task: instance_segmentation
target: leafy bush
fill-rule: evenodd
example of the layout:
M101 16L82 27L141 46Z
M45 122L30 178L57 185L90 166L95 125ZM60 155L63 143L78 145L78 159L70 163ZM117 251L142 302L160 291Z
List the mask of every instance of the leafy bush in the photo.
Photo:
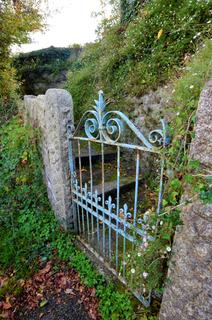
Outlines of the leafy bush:
M100 312L105 320L113 319L116 320L130 320L134 318L132 305L129 294L121 293L111 284L107 284L104 278L93 267L91 263L84 253L76 249L73 243L73 235L62 230L53 213L50 207L47 196L46 189L43 183L42 172L42 167L37 146L37 141L39 136L39 132L35 132L29 127L24 126L20 118L16 117L9 123L0 129L0 147L1 151L0 160L0 274L7 272L14 275L8 284L0 290L0 296L20 292L16 280L27 276L35 270L39 260L45 261L56 256L78 271L82 280L87 286L96 288L97 295L100 299Z
M199 167L198 163L190 161L188 157L188 149L194 134L193 130L196 119L196 111L200 94L206 82L211 77L211 62L212 44L211 40L207 40L202 46L191 60L185 67L185 70L181 77L175 83L173 93L170 102L170 109L174 114L173 118L169 125L169 130L173 137L171 145L167 153L167 158L169 170L169 181L166 186L167 204L176 205L177 201L180 197L183 190L182 186L186 183L190 182L195 187L197 192L204 191L200 189L205 186L202 179L192 177L191 175L194 170L198 171Z
M15 70L12 66L11 59L11 49L13 45L18 45L29 42L29 36L32 31L37 30L41 30L43 27L43 16L39 6L41 1L33 1L35 0L25 2L19 1L8 1L0 1L0 41L1 45L0 52L0 124L8 120L15 110L16 108L17 91L18 87L16 80Z
M156 241L148 241L148 246L146 250L141 250L140 245L129 255L128 261L132 266L134 270L134 279L142 283L145 292L151 291L162 295L166 281L166 277L173 239L176 226L182 224L180 212L182 205L180 202L182 194L184 190L184 186L190 184L191 189L195 197L199 195L202 200L206 203L212 203L212 178L200 168L199 161L190 160L188 154L189 146L194 133L193 132L194 124L196 120L195 115L200 94L206 82L210 76L211 62L212 42L208 40L186 66L183 75L173 83L173 91L170 103L170 111L173 117L169 125L169 131L173 138L170 145L165 151L166 166L164 174L165 178L163 201L163 207L159 215L151 214L151 210L148 211L149 218L147 223L151 230L153 226L156 231ZM141 273L145 274L145 278L141 280ZM189 199L192 203L193 198Z
M85 111L93 100L97 90L103 89L107 95L114 99L118 102L122 102L122 108L125 108L125 95L143 95L148 89L153 89L166 82L169 77L178 69L182 67L189 56L195 52L197 47L205 38L210 37L211 28L209 23L210 21L210 2L203 0L198 1L194 0L173 1L163 0L150 0L141 9L136 17L127 24L113 23L111 21L105 24L101 32L100 38L96 43L86 46L78 64L72 68L68 82L67 87L73 96L75 103L75 116L78 120L84 109Z
M46 83L51 83L56 75L59 75L62 71L66 70L71 67L74 62L78 57L83 49L79 46L75 46L72 48L57 48L52 46L48 48L30 52L28 53L22 53L14 57L13 64L17 71L17 78L22 82L21 88L23 94L33 94L37 93L34 88L35 84L43 82ZM44 93L40 91L39 93Z

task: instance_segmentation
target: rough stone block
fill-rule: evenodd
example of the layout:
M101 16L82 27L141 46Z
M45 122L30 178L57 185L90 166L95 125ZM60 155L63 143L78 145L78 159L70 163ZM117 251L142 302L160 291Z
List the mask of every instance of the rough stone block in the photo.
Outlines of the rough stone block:
M72 209L71 192L70 173L68 163L68 135L67 131L68 125L74 128L73 107L73 103L71 95L66 90L60 89L48 89L45 95L35 96L24 96L26 116L27 121L41 129L42 136L41 141L41 147L44 166L44 177L46 182L49 200L58 219L63 226L75 230L75 217Z

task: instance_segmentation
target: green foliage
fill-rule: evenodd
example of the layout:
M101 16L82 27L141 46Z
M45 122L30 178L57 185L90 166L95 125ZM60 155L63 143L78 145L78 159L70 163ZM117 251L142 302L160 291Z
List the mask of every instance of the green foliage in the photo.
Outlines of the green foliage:
M130 320L134 319L132 303L128 294L117 291L114 285L106 283L104 277L97 272L83 252L79 251L73 244L73 236L69 233L63 231L50 208L45 188L43 184L42 172L42 168L37 145L37 141L39 136L39 132L35 133L30 127L23 126L22 120L17 117L12 120L9 124L3 126L0 130L0 147L1 151L0 160L0 273L9 272L14 274L14 277L4 286L0 289L0 297L10 294L19 294L21 289L17 282L17 278L22 278L27 276L35 270L39 260L46 261L56 256L66 262L69 266L74 268L79 272L81 279L87 286L96 288L97 295L100 299L100 311L103 319L107 320L111 319L118 320Z
M0 133L1 139L0 143L1 147L0 166L0 226L1 230L0 237L0 268L4 270L10 267L14 268L18 274L24 274L34 262L40 251L43 252L47 251L46 242L50 232L42 228L42 224L51 222L50 208L47 201L43 194L47 194L43 186L40 163L37 151L36 139L31 129L25 127L21 125L20 120L15 118L9 125L3 126Z
M170 112L173 116L169 129L173 141L165 153L167 165L165 173L166 181L164 193L163 209L157 222L153 214L148 223L155 231L156 241L148 243L148 248L143 250L139 247L131 255L128 262L132 267L135 279L143 283L145 292L153 291L160 294L163 292L174 233L177 225L181 224L179 202L184 189L184 183L190 183L199 194L204 202L211 202L211 183L198 176L199 165L198 161L189 161L188 156L188 148L193 136L193 127L196 120L195 115L200 93L208 77L211 64L212 43L208 40L204 41L210 34L209 15L209 2L203 1L175 1L156 0L147 2L136 18L126 25L110 24L106 25L99 41L86 47L76 68L71 71L67 87L72 94L75 102L75 116L78 120L84 110L90 107L98 90L103 88L107 96L115 99L123 109L126 108L125 95L139 95L164 83L172 76L172 80L179 71L183 75L173 83L173 91L170 103ZM146 278L141 279L141 272L148 273Z
M27 53L22 53L13 58L13 64L17 71L17 77L22 83L21 87L23 94L34 94L34 84L43 82L45 83L52 82L54 77L64 71L72 67L72 66L83 49L79 46L76 45L72 48L57 48L52 46L48 48L35 51ZM38 93L43 93L42 91Z
M123 109L126 108L125 95L142 95L150 89L154 89L159 85L165 83L170 76L175 74L186 62L189 57L195 52L197 47L205 38L210 37L211 28L209 23L210 21L210 2L202 0L198 1L193 0L189 1L185 0L181 1L153 0L145 2L137 16L127 24L123 24L109 20L108 23L104 22L99 39L96 43L87 45L84 50L83 54L78 63L71 71L67 86L68 90L72 93L75 103L75 116L77 120L84 110L88 109L96 94L97 90L103 89L106 95L118 102Z
M29 35L31 31L42 29L43 25L42 21L43 17L39 7L40 5L40 0L24 1L18 1L6 0L4 1L0 1L0 41L1 45L0 52L0 113L1 123L9 118L16 106L17 93L18 85L15 79L15 71L11 64L11 45L18 45L29 41Z
M206 82L210 75L211 61L212 43L208 39L191 61L186 65L184 73L180 79L176 81L173 94L170 103L170 111L174 111L175 115L169 125L169 129L173 136L172 143L166 155L168 159L168 171L172 171L172 176L166 175L169 179L167 186L167 200L169 204L171 201L169 195L175 192L178 201L183 191L183 186L184 182L197 186L202 184L197 174L200 169L200 163L196 160L190 160L188 157L188 148L192 138L193 138L193 128L196 120L195 118L195 114L200 94ZM176 203L171 204L177 204L177 200Z
M174 232L177 225L181 224L179 202L184 189L184 184L190 184L194 191L200 193L200 197L206 202L211 202L211 182L210 177L206 177L207 183L204 182L204 174L199 174L201 169L198 160L189 160L188 155L189 145L192 138L193 128L195 120L194 115L197 107L200 94L205 84L205 82L209 77L211 63L212 41L207 41L190 62L186 66L184 74L175 83L172 98L170 102L170 110L176 114L169 125L169 129L173 136L172 142L165 155L167 160L166 176L167 180L165 185L163 205L164 207L160 215L159 226L156 243L149 247L145 255L147 255L146 263L150 263L152 272L147 282L148 287L161 291L164 285L164 273L167 268L167 264L169 256L169 251L165 248L171 248ZM148 270L149 264L145 269Z
M173 238L176 226L182 224L180 216L180 201L184 188L184 184L190 184L195 196L199 193L200 197L204 203L212 203L212 176L203 174L199 161L189 159L188 155L189 145L191 141L195 119L193 116L195 114L200 94L209 76L211 61L212 44L211 41L207 41L195 56L187 65L184 73L173 85L173 95L170 104L170 110L174 115L172 120L169 125L169 130L173 136L171 144L165 152L166 164L166 179L163 203L163 207L158 218L153 212L148 211L149 218L146 226L155 238L153 242L149 241L145 251L139 244L135 251L130 254L128 261L133 269L135 283L141 282L143 286L143 292L147 294L151 291L161 294L164 287ZM145 277L140 276L143 272Z
M131 19L137 15L140 8L141 2L141 0L135 0L131 1L127 0L120 0L120 7L121 21L122 23L126 23L130 21Z

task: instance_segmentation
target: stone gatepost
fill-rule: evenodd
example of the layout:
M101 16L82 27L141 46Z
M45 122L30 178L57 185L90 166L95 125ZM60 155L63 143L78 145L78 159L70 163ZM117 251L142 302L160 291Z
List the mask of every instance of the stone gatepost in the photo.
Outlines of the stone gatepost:
M176 232L173 247L173 251L168 276L170 283L166 286L163 298L160 314L160 320L208 320L212 319L212 204L204 204L199 198L197 194L196 195L187 187L181 203L185 203L187 199L195 198L192 202L184 206L181 212L181 217L184 225L179 227ZM190 154L190 159L199 160L201 166L202 172L212 176L212 80L206 84L206 88L202 91L197 112L197 121L195 129L195 137L191 143Z
M60 89L48 89L45 95L33 96L25 96L24 100L27 122L41 129L41 146L44 168L44 176L47 187L48 196L55 214L62 225L66 228L76 230L76 221L74 211L72 209L70 176L68 156L68 128L74 128L73 107L73 103L71 95L66 90Z

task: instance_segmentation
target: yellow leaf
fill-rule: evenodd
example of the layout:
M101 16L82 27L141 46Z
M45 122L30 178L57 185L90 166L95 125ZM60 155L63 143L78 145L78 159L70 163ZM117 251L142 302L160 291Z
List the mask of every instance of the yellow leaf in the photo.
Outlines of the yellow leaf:
M160 29L158 33L157 38L159 40L163 33L163 29Z

